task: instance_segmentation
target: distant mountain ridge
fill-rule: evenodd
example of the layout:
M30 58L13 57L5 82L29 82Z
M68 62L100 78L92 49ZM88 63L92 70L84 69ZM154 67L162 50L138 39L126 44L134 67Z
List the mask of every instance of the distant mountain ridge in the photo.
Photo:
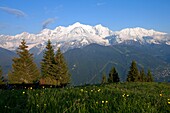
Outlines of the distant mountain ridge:
M22 39L25 39L29 48L30 51L36 55L39 55L45 48L47 40L49 39L51 40L55 50L59 47L65 52L71 49L76 48L80 48L94 43L97 44L105 46L120 44L135 44L133 43L142 44L165 44L170 45L170 36L166 33L156 31L152 30L147 30L142 28L136 27L138 28L127 28L120 31L111 31L108 27L104 27L100 24L95 26L85 25L78 22L67 27L61 26L56 27L54 30L47 29L43 29L40 33L36 34L32 34L25 32L18 34L14 36L2 35L0 35L0 47L3 48L7 49L11 51L15 51L20 43Z

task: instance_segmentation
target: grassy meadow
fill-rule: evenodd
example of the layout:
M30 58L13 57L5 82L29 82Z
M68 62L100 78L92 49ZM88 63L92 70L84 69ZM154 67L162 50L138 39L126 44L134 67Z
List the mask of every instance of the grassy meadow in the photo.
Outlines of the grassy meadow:
M0 113L159 113L166 113L170 112L170 83L119 83L117 84L94 85L88 86L60 88L57 89L53 88L33 89L31 88L23 90L0 90Z

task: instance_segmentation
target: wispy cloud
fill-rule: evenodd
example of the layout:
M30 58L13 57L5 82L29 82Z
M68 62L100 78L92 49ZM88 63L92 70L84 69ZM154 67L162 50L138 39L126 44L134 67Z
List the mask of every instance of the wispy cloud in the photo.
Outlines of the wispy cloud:
M43 22L42 25L42 29L48 28L47 27L48 25L52 23L54 23L57 18L49 18Z
M95 5L100 6L105 5L105 3L103 2L99 2Z
M20 10L7 7L0 7L0 11L1 10L10 14L14 15L18 17L25 17L27 15L22 11Z

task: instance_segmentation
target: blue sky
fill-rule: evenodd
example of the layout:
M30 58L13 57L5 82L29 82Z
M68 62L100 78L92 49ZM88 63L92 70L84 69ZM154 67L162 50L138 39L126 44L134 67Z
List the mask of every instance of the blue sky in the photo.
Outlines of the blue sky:
M84 24L92 25L101 24L105 26L114 31L120 30L124 28L140 27L148 29L152 29L164 32L170 33L170 0L0 0L0 34L14 35L25 31L31 33L36 33L40 32L43 28L53 29L58 26L67 26L77 22Z

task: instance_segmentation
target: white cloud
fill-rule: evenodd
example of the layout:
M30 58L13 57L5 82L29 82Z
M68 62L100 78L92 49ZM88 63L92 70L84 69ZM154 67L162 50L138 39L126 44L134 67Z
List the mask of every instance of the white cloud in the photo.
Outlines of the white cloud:
M7 7L0 7L0 11L1 10L10 14L14 15L18 17L25 17L27 15L22 11L20 10Z

